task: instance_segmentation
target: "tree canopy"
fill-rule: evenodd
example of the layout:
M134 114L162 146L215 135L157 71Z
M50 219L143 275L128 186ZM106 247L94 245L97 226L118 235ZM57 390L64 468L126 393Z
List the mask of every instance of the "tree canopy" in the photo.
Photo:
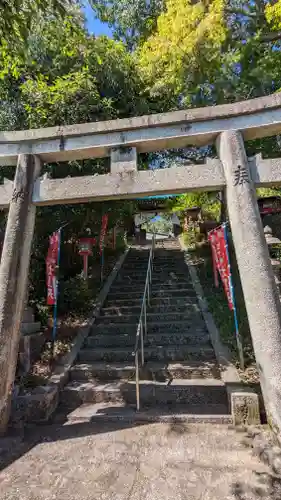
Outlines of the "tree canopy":
M130 50L134 49L142 41L152 34L157 24L157 18L164 7L164 0L90 0L90 3L100 20L107 23L110 27L114 29L114 35L116 39L124 41Z
M34 20L40 15L63 18L66 14L68 10L76 4L76 0L0 0L0 39L15 43L18 39L25 40L34 24Z
M84 16L79 0L0 0L0 130L10 130L104 120L191 107L212 105L266 95L281 90L281 1L206 0L90 0L93 11L100 20L109 24L113 31L113 37L91 35L86 29ZM78 236L99 217L104 210L111 211L112 223L123 218L133 210L131 203L116 204L94 204L69 207L50 207L38 210L34 255L39 260L50 233L62 223L73 220L73 232ZM47 165L43 168L53 177L101 173L108 170L108 160L102 159ZM150 164L167 167L175 158L199 162L204 156L213 154L212 148L188 148L182 150L142 156L141 161L145 169ZM280 141L274 137L246 144L249 154L261 151L266 156L280 156ZM186 195L178 203L187 206L200 203L212 211L214 198ZM12 170L0 166L0 178L11 175ZM40 271L43 277L44 260Z

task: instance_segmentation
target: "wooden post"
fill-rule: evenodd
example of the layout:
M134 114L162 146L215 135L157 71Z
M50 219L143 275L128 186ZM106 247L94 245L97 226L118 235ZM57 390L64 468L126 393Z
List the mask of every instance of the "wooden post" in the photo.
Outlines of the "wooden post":
M15 176L4 241L0 269L0 435L6 433L10 412L11 400L19 346L20 334L20 328L25 302L30 257L35 221L36 207L31 203L34 182L40 172L41 163L40 159L30 154L23 154L18 156L18 162Z

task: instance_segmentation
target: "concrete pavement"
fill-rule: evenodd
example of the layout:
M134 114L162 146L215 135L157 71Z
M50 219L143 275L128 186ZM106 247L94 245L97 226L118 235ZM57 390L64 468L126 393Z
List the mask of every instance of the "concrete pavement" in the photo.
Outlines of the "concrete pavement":
M15 443L11 451L14 456L10 464L3 468L8 463L9 455L2 455L2 472L0 472L0 500L190 500L252 500L256 499L273 500L281 498L281 488L279 480L274 482L268 467L252 454L252 450L243 443L243 434L222 425L188 425L178 422L171 424L155 424L133 427L121 422L113 423L53 425L33 430L23 443Z

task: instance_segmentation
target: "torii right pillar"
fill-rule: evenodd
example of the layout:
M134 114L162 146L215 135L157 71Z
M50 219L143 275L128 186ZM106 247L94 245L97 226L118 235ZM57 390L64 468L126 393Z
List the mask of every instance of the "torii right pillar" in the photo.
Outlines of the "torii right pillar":
M257 202L255 187L252 181L242 135L239 131L224 131L217 140L217 149L225 172L228 213L246 307L252 339L269 424L281 440L281 307L262 225Z

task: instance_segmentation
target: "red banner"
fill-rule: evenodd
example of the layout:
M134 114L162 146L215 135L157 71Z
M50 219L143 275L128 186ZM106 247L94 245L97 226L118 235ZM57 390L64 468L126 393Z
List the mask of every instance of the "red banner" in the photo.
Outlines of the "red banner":
M56 273L56 269L58 262L59 247L60 241L60 236L59 232L55 232L50 236L49 243L49 247L47 256L46 261L46 273L47 295L47 305L55 305L56 301L57 279Z
M224 228L220 227L213 230L208 234L208 238L210 242L212 251L214 273L215 281L215 285L218 286L217 271L219 272L225 291L227 297L228 303L230 310L233 310L233 304L231 291L230 286L230 265L229 261L227 248L226 244Z
M106 233L108 221L108 214L106 214L102 216L102 224L100 236L100 245L99 243L100 249L100 253L102 253L104 245L104 241Z

